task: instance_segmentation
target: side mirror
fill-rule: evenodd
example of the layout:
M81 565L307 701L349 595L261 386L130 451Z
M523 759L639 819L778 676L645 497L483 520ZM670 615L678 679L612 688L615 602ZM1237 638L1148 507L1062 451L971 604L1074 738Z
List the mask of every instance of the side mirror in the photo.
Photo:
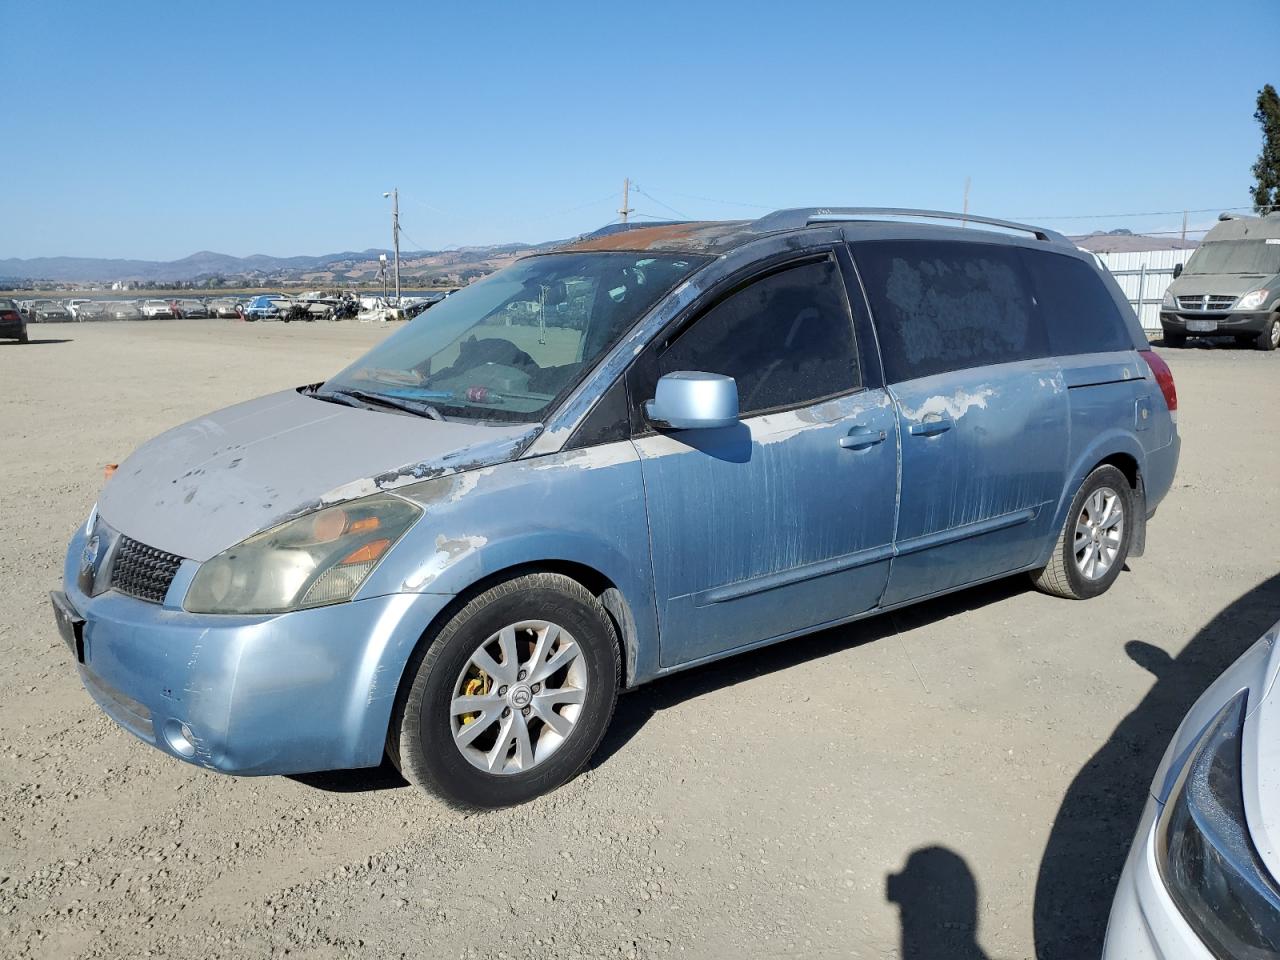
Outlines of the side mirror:
M1173 277L1175 280L1179 278L1183 271L1183 263L1176 263L1173 268Z
M736 382L732 377L710 373L690 371L668 373L661 377L656 386L655 397L644 405L645 415L655 426L677 430L714 428L729 426L738 422L739 409Z

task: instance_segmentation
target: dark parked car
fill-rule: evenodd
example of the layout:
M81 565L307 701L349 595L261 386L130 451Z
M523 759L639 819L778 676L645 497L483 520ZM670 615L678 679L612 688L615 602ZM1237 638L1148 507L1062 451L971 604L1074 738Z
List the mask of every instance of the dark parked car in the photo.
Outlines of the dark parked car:
M0 339L14 339L24 343L28 341L26 321L19 310L17 302L13 299L3 298L0 302Z
M70 322L74 319L71 314L60 301L44 300L33 304L31 320L35 322Z
M208 307L203 300L195 299L185 299L178 301L179 308L183 317L190 319L194 318L201 319L210 318L210 312Z
M248 400L172 429L141 447L113 475L67 549L56 618L84 687L108 715L154 748L204 768L249 775L377 766L387 754L409 781L459 804L490 807L522 802L564 783L584 767L605 735L619 692L682 669L1003 577L1023 575L1052 596L1085 600L1106 592L1145 546L1146 524L1172 486L1179 452L1174 383L1111 276L1053 231L956 214L831 208L780 211L755 221L683 223L608 231L522 259L444 300L326 381ZM893 216L940 219L960 226L891 222ZM1063 616L1107 617L1105 608Z

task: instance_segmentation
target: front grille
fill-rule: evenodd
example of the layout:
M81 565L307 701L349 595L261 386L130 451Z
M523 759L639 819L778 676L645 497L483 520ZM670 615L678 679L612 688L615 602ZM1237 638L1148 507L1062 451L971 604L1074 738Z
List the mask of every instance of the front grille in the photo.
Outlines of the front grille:
M110 587L122 593L150 602L162 603L181 563L183 558L145 545L122 535L113 557Z
M1208 311L1219 312L1229 311L1237 299L1234 295L1199 295L1197 296L1181 296L1177 298L1179 307L1182 311L1191 311L1204 312Z

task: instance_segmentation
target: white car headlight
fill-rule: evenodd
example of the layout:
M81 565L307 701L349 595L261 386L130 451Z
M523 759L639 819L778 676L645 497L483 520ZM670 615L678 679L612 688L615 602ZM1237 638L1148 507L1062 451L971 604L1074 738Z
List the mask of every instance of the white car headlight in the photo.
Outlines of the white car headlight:
M1265 289L1260 289L1247 293L1240 297L1235 305L1234 309L1241 310L1255 310L1261 307L1266 301L1269 295L1269 290Z
M1237 694L1217 713L1195 745L1161 815L1156 836L1156 860L1161 877L1180 912L1216 958L1273 957L1280 953L1280 890L1263 865L1251 840L1244 811L1241 747L1248 695L1247 689Z
M278 613L348 601L389 550L423 513L420 507L394 496L379 494L308 514L255 535L201 565L187 593L184 606L189 612L227 614Z
M1171 290L1166 290L1163 296L1161 303L1162 308L1172 309L1176 309L1176 302L1175 297Z

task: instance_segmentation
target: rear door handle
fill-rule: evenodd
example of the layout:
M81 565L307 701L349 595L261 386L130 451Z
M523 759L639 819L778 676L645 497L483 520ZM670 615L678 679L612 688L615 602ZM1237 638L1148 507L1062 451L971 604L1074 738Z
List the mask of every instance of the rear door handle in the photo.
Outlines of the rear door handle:
M841 448L856 450L866 449L885 440L887 434L882 430L878 431L859 425L852 428L848 435L839 438L839 444Z
M952 418L945 416L944 415L910 424L909 433L915 436L928 436L938 434L950 429L953 424Z

